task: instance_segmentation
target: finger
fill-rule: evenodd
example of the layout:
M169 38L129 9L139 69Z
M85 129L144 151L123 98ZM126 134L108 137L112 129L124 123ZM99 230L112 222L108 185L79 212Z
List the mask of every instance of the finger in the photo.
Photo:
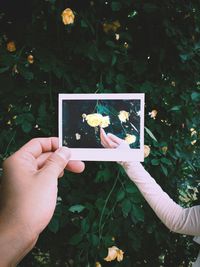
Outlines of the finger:
M115 143L110 140L109 141L109 137L105 142L101 142L102 146L106 148L117 148L118 146L119 145Z
M60 175L57 177L59 178L63 177L64 173L64 171L62 171Z
M36 160L37 164L37 168L40 169L43 167L47 159L51 156L53 152L45 152L47 153L42 153Z
M106 148L115 148L119 145L117 144L111 140L102 128L100 128L100 132L101 144Z
M59 146L59 142L57 137L51 137L49 138L35 138L31 140L18 150L18 152L27 153L31 155L35 158L39 157L42 153L50 152L54 152Z
M84 162L80 161L69 161L66 167L65 168L66 170L76 173L80 173L84 171L85 167L85 166Z
M69 161L71 154L70 149L66 147L61 147L53 153L52 154L52 155L48 157L44 165L40 170L40 173L44 174L41 176L45 176L54 178L58 178L61 173L63 172Z
M120 143L124 142L124 140L111 133L108 133L107 135L111 140L119 145Z

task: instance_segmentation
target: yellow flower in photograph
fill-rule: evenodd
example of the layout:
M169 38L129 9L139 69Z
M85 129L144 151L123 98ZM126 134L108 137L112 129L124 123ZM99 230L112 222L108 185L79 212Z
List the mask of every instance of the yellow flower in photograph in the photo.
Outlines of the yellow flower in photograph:
M11 41L7 43L7 50L10 52L15 52L16 51L16 47L14 42L12 41Z
M116 259L117 259L118 263L119 262L123 260L123 256L124 252L115 246L111 246L113 247L108 248L108 254L106 258L103 259L106 261L112 261Z
M122 110L121 112L120 110L118 117L121 122L127 122L125 121L129 120L130 113L126 111Z
M62 19L62 20L65 26L66 25L73 24L74 22L75 16L73 12L70 8L68 8L64 10L61 15Z
M78 133L76 133L75 136L76 140L80 140L81 139L81 135Z
M154 119L156 118L158 111L154 109L155 110L153 110L150 112L149 113L150 117Z
M102 121L103 116L101 114L97 113L93 113L93 114L86 115L85 120L87 121L88 125L92 127L96 127L100 125Z
M99 263L101 262L96 262L95 265L95 267L101 267L103 266Z
M103 128L105 128L109 126L110 124L110 120L109 116L104 116L103 115L102 120L99 126Z
M148 145L144 145L144 158L148 157L150 153L150 151L151 151L149 146Z
M29 54L31 55L28 55L27 60L30 64L33 64L34 63L34 59L33 55Z
M126 134L125 141L129 144L131 144L135 142L136 140L136 136L134 135Z

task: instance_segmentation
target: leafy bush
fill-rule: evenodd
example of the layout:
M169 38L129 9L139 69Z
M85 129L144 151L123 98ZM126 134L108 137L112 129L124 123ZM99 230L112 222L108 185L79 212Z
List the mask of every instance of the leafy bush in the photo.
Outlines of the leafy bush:
M199 13L200 3L196 1L148 1L101 1L32 0L26 1L9 1L3 1L0 13L1 34L0 39L0 158L4 159L32 137L57 135L57 93L73 93L144 92L146 96L145 125L145 143L151 147L151 154L145 161L145 167L174 200L186 206L198 203L196 195L198 189L200 162L198 154L199 150L200 72L200 17ZM55 214L47 229L41 236L35 248L23 261L19 266L81 266L94 267L96 262L100 262L102 266L124 266L128 267L141 266L187 266L196 254L196 246L190 237L170 233L156 217L133 183L131 183L121 168L115 163L86 162L86 171L80 175L68 173L59 182L59 196ZM106 262L107 248L115 245L124 251L124 259L120 263L116 261ZM75 16L70 18L72 23L64 25L61 15L66 8L70 8ZM159 111L155 117L151 118L152 110Z

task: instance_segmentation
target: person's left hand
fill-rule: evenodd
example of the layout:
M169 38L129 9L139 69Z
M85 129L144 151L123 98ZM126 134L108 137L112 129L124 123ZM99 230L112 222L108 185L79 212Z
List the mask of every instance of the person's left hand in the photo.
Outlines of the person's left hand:
M127 149L130 148L129 144L124 140L111 133L106 134L103 128L100 128L100 135L101 143L104 148L121 148L119 149L123 148Z
M26 249L26 240L29 242L36 241L40 233L47 225L50 221L56 206L58 177L62 176L65 169L78 173L84 171L84 163L79 161L70 161L70 151L67 147L58 148L58 138L36 138L29 142L3 162L3 174L0 195L0 248L4 247L4 252L9 242L11 242L11 247L8 253L12 259L12 246L17 252L22 242L21 250L21 254L24 254L22 247ZM5 257L5 253L0 250L0 264L2 257ZM15 258L19 257L20 252L16 254ZM14 243L17 241L18 245ZM2 263L0 266L4 266Z

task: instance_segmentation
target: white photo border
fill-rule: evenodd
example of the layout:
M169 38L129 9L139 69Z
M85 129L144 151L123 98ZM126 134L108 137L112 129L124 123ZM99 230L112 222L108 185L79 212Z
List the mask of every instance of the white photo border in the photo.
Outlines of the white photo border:
M134 149L135 148L127 149L122 149L116 150L118 149L86 148L70 148L71 152L71 156L70 160L94 161L135 161L144 162L144 103L145 97L144 93L108 93L110 94L104 93L100 94L96 93L90 94L89 93L85 94L75 94L59 94L58 105L58 117L59 115L58 121L59 143L60 148L62 145L63 140L62 117L63 112L62 109L64 100L110 100L140 100L141 113L140 116L140 148Z

